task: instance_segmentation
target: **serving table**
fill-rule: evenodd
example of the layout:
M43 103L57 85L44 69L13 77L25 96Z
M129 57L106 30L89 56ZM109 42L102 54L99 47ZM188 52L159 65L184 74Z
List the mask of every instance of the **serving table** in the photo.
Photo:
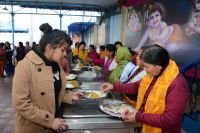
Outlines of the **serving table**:
M102 98L100 99L81 99L80 101L76 101L73 105L68 104L64 104L64 107L63 116L66 121L68 125L68 130L64 133L134 133L134 129L135 127L139 127L140 125L141 124L137 123L132 124L124 122L121 118L114 117L107 114L101 111L99 107L100 103L101 105ZM104 81L105 83L105 78L101 73L94 71L83 71L79 73L78 72L78 76L77 80L82 83L79 89L94 90L99 90L100 86ZM112 95L107 95L109 96L105 98L112 98Z

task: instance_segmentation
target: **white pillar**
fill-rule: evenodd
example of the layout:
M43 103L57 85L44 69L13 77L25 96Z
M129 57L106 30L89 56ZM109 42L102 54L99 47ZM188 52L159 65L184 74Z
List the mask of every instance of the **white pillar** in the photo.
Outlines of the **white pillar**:
M10 12L12 19L12 41L13 49L15 45L14 32L14 17L15 13L13 11L13 5L11 5L11 12Z

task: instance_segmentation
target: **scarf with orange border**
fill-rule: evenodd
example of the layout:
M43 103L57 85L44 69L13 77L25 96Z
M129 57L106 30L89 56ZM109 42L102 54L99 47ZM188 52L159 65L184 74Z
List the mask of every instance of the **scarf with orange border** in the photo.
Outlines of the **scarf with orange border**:
M179 73L179 70L176 64L173 60L170 60L168 65L164 71L159 77L155 83L147 99L145 106L144 113L155 114L160 114L164 113L165 109L165 105L166 95L168 89L173 80L176 78ZM136 109L139 110L142 104L144 96L151 83L153 79L154 78L147 74L141 81L140 85L139 86L137 102ZM142 132L143 133L161 133L162 131L162 129L157 127L152 127L154 126L148 125L143 123Z

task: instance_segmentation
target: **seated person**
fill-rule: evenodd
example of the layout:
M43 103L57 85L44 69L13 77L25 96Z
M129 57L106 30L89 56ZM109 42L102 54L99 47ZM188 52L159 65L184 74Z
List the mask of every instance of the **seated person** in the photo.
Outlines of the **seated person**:
M102 71L104 74L108 76L112 70L114 70L117 65L117 64L114 58L115 54L115 50L116 52L114 45L112 44L108 44L107 46L106 44L106 49L105 51L106 55L104 59L98 59L91 61L95 64L96 64L96 66L94 66L94 69L98 71ZM98 66L97 65L101 65L99 66ZM102 66L101 68L100 66Z
M118 41L117 40L114 44L114 45L116 49L116 51L119 47L123 47L123 46L122 42Z
M115 59L117 63L117 67L113 70L109 76L109 82L114 83L119 82L123 82L121 83L127 82L130 77L134 72L136 65L132 63L131 63L130 59L131 61L131 55L128 49L129 48L123 47L119 47L117 50L116 54Z
M83 41L82 40L79 44L78 49L78 57L83 63L84 64L88 64L88 53L85 48L86 47L86 43Z
M104 44L103 46L102 44L99 49L99 53L100 59L104 59L106 55L105 48Z
M131 61L133 64L137 64L136 63L137 52L136 52L130 48L128 48L130 53L131 53Z
M137 53L136 60L136 66L133 74L132 74L127 82L136 82L140 80L140 79L146 75L146 72L143 68L143 64L140 58L141 54L144 49L148 47L149 46L144 46L140 48Z
M75 48L73 50L73 56L78 56L78 50L79 42L76 42L75 44Z
M140 80L146 75L146 71L143 69L143 65L141 60L140 59L141 54L142 52L146 47L144 46L142 47L138 50L136 58L136 62L137 66L136 66L133 74L131 75L129 80L127 81L130 82L136 82ZM136 106L137 94L124 94L124 98L127 102L135 107Z
M88 60L91 61L95 59L98 59L99 57L99 55L96 51L96 49L94 45L89 45L89 51L88 56Z

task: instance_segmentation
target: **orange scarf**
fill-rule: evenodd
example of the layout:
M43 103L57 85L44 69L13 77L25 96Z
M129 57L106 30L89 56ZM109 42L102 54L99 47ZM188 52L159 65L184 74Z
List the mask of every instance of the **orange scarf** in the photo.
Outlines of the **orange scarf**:
M101 59L105 58L106 54L106 52L104 51L103 51L99 52L99 54Z
M124 98L128 104L132 105L135 109L136 105L136 101L132 100L124 94L124 96L123 94Z
M160 114L164 113L165 109L165 103L167 91L169 87L172 82L177 76L179 74L179 70L175 62L171 60L170 61L168 65L162 74L163 75L160 75L153 87L147 99L145 106L144 113L155 114ZM139 86L137 102L136 109L139 110L143 101L144 96L152 81L154 77L151 77L151 76L147 74L141 81L140 85ZM143 124L142 133L161 133L162 131L162 129L161 128L150 126L152 125Z

